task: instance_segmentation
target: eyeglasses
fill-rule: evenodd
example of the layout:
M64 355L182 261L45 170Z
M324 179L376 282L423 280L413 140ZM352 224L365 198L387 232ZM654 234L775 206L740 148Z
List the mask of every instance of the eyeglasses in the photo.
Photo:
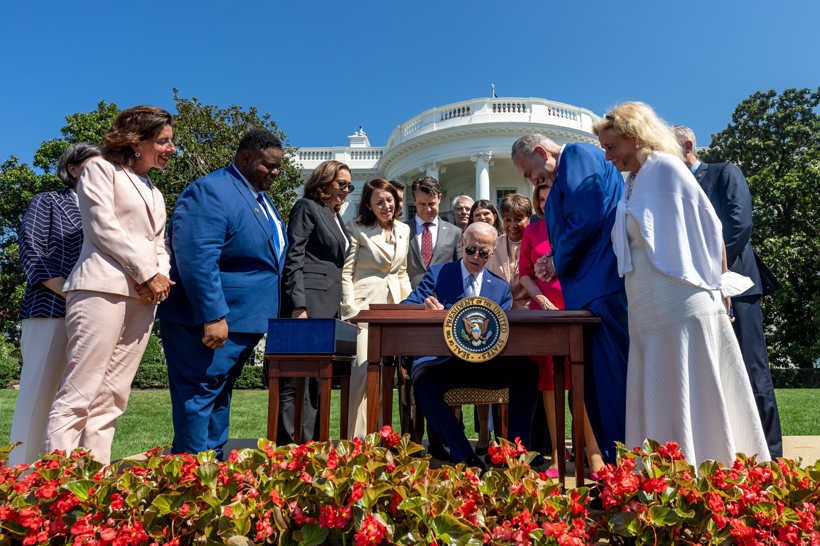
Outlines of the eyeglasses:
M471 256L476 254L478 252L479 257L483 259L488 259L490 255L490 251L484 249L478 250L474 247L468 247L465 247L464 251L466 254Z
M342 179L335 181L335 182L341 190L345 190L349 193L351 193L355 190L355 186L352 184Z
M614 116L610 114L607 114L604 116L606 120L615 122L615 118Z

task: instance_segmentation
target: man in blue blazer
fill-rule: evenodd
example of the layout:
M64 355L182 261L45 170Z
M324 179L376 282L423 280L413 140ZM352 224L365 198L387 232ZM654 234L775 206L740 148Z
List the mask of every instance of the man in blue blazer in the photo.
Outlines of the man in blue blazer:
M467 362L454 357L420 357L415 359L411 372L411 377L416 401L430 425L442 435L450 448L454 463L464 461L470 466L484 468L484 464L473 451L460 423L444 400L444 392L454 388L510 388L510 414L509 435L512 440L519 436L524 445L529 447L530 425L536 404L538 377L537 363L525 357L498 357L486 362ZM497 239L497 232L491 225L484 223L473 223L465 230L461 244L463 259L430 267L417 287L403 303L424 304L427 309L448 309L465 297L481 296L492 300L505 310L511 309L511 295L508 283L485 268L487 262L492 255Z
M731 299L734 318L732 325L738 341L768 444L771 458L775 459L783 456L781 424L770 370L760 302L763 295L768 295L782 286L754 252L750 241L753 225L751 194L744 175L738 167L730 163L707 164L700 161L696 152L696 140L693 131L687 127L675 127L675 132L685 157L685 162L714 207L722 224L728 270L750 278L755 284L742 294Z
M171 279L176 283L169 298L159 306L160 331L167 361L175 435L173 453L196 453L212 449L222 458L222 449L228 438L231 394L233 385L247 360L268 328L268 319L278 317L280 308L280 276L287 246L286 230L275 207L266 194L278 175L282 162L282 144L276 136L266 130L251 130L242 138L232 165L202 178L189 185L178 198L168 231L171 254Z
M560 146L542 135L529 134L517 139L512 148L512 157L515 169L535 186L552 186L546 204L545 217L553 253L549 253L536 264L536 274L540 271L545 280L560 279L566 309L587 309L600 318L602 323L591 334L591 346L585 348L585 402L591 425L606 462L615 463L615 442L624 442L627 363L629 345L626 295L623 278L618 275L616 258L611 246L611 234L617 205L623 191L623 177L605 158L604 150L589 144L569 144Z

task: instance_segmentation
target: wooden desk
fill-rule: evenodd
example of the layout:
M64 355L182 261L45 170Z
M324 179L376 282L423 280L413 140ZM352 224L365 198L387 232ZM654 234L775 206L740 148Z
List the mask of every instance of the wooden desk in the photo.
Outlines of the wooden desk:
M378 421L378 402L382 393L382 417L385 424L392 423L393 362L397 356L453 356L444 340L443 323L448 311L430 311L421 309L416 305L371 305L371 309L359 313L351 322L368 324L367 417L367 432L376 432ZM584 484L584 439L583 420L584 402L583 369L585 349L588 353L590 327L600 323L600 319L588 311L580 310L557 311L529 310L511 310L506 312L510 325L510 333L506 346L498 356L556 355L569 357L571 364L572 409L575 416L572 435L575 452L576 476L577 488ZM554 365L556 413L559 461L559 479L563 485L566 470L564 431L565 415L564 364Z

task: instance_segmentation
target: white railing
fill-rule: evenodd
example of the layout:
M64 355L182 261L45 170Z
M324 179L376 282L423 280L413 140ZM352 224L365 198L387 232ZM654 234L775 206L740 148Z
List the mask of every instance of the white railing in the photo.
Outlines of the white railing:
M383 154L382 150L367 149L365 150L358 150L349 152L350 159L354 161L369 160L377 160L381 158Z
M384 154L387 149L383 147L373 148L328 147L324 148L300 148L296 154L297 161L303 165L308 165L312 168L317 166L321 162L330 160L334 160L346 163L349 162L356 162L360 163L359 167L370 167L375 166ZM360 165L365 162L368 165Z
M494 114L499 113L528 113L526 103L516 102L511 103L509 102L492 102L492 110Z
M333 159L333 152L330 150L320 150L300 149L297 155L297 157L300 162L307 161L324 161Z
M506 121L506 116L511 116L508 121L549 125L590 134L592 125L600 117L586 109L538 98L484 98L456 103L428 110L396 128L390 138L386 149L390 150L404 142L439 129L485 123L498 123Z

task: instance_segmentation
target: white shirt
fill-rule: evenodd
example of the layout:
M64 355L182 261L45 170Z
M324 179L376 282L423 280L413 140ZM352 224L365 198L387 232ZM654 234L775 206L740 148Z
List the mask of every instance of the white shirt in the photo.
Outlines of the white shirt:
M415 218L417 230L416 231L417 234L415 238L419 249L421 252L422 244L422 235L425 229L424 224L425 223L417 214ZM439 224L438 214L432 222L434 224L430 228L430 232L432 236L432 248L434 253L436 247Z
M336 219L334 219L334 222L339 229L343 236L344 244L345 242L344 252L346 253L350 245L346 234L345 229L340 222ZM340 213L336 213L337 217L341 214Z
M278 218L271 210L267 200L263 198L264 205L263 212L267 219L273 218L276 226L277 235L279 243L280 255L285 247L285 243L283 233L283 228ZM252 192L254 199L257 199L259 194L250 184L234 163L233 167L250 190Z
M478 275L475 276L474 286L465 288L465 297L478 297L480 294L485 268L482 268ZM460 262L462 278L462 287L465 287L467 282L467 278L472 274L467 271L463 259Z
M78 207L79 207L79 201L78 196L74 188L69 188L71 195L73 198Z

